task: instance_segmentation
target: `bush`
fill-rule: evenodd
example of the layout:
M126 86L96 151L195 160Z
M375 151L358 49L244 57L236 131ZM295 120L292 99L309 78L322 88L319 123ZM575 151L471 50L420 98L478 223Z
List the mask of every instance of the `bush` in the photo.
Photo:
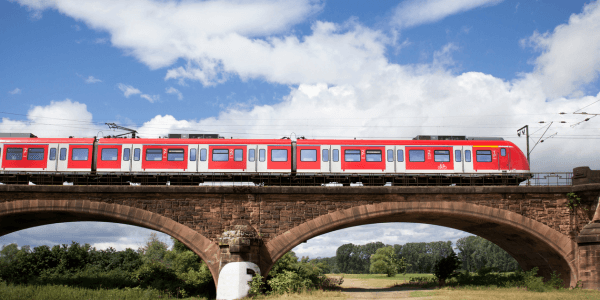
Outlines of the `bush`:
M461 263L456 254L452 251L448 256L443 258L436 263L434 267L434 272L435 277L439 280L440 285L444 285L446 280L457 275L456 270L460 268Z

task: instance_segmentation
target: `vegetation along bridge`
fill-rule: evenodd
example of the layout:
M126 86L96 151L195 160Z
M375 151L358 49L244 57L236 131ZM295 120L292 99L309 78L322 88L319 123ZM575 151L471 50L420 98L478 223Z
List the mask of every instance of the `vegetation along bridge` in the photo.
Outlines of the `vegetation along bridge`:
M231 299L247 294L247 283L255 273L267 274L275 261L297 245L313 237L346 227L383 222L413 222L445 226L478 235L498 245L514 257L525 271L538 266L540 274L548 279L554 270L560 274L566 285L575 286L578 282L585 288L600 290L600 213L597 206L600 193L600 172L583 167L574 169L573 184L568 186L471 186L403 187L391 186L369 187L327 187L151 186L48 186L0 185L0 236L19 230L46 224L76 221L102 221L129 224L149 228L171 235L189 247L208 264L217 285L218 298ZM569 205L577 196L581 199L578 206Z

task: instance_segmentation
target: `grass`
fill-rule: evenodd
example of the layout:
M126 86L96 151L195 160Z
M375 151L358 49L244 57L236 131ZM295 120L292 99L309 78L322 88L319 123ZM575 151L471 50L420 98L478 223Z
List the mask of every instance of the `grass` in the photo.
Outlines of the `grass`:
M439 292L431 299L448 300L464 300L487 299L513 299L536 300L548 300L559 299L563 300L588 299L600 299L600 291L590 290L579 290L581 289L571 290L565 289L548 292L538 292L528 291L523 288L506 288L484 287L471 287L469 288L444 288L437 290Z
M355 279L376 279L394 281L404 280L408 281L414 277L423 277L434 278L434 274L398 274L392 277L389 277L385 274L327 274L328 277L339 277L343 276L344 278Z

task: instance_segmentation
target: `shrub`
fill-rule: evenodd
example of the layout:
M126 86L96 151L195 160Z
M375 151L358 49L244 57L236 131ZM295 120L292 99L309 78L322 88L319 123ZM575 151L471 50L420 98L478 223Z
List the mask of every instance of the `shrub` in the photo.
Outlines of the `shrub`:
M452 251L448 256L443 258L436 263L434 267L434 272L435 277L439 280L440 285L444 285L446 280L457 275L455 271L461 267L461 263L456 254Z

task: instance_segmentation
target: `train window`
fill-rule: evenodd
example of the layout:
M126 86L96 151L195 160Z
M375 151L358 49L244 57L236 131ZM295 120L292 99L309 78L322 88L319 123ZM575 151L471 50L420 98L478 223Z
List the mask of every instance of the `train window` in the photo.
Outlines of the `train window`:
M243 161L243 149L235 149L234 152L234 161Z
M130 155L131 149L129 148L125 148L123 154L123 161L129 161L130 159Z
M394 160L394 156L393 158L394 151L390 149L388 150L387 151L387 161L389 162L393 162Z
M114 161L118 160L118 149L112 148L106 148L101 150L101 160L104 161Z
M344 155L344 161L349 162L360 162L361 159L360 150L345 150Z
M434 161L437 162L450 162L450 151L448 150L434 150Z
M317 161L317 150L315 149L304 149L300 150L300 160L302 161L313 162Z
M197 149L193 148L194 149L190 149L190 161L196 161Z
M404 160L404 154L403 152L405 151L401 150L397 150L397 161L399 162L403 162Z
M7 148L6 151L6 160L21 160L23 155L23 149L21 148Z
M322 152L322 161L324 162L328 162L329 160L329 149L323 149Z
M135 150L134 148L134 161L139 161L140 159L140 148L136 148Z
M52 148L50 149L49 158L51 160L55 160L56 158L56 148Z
M500 151L501 149L500 153L501 151L501 156L506 156L506 148L501 148Z
M28 151L27 156L27 160L44 160L44 152L45 152L43 148L30 148Z
M204 149L200 149L200 161L206 161L207 159L207 149L203 148Z
M66 160L67 153L67 149L65 148L61 148L60 151L60 160L62 161Z
M479 162L492 162L492 154L490 150L477 150L476 153L476 160Z
M409 150L409 161L412 162L424 162L425 160L425 151L423 150Z
M229 153L227 149L213 149L212 152L212 161L228 161L229 156L228 152Z
M162 161L162 149L146 149L146 161Z
M332 158L334 162L338 162L339 160L339 151L338 149L334 149L332 153L333 157L334 158Z
M264 162L266 158L265 159L266 153L265 149L260 149L259 152L259 158L260 162Z
M380 150L366 150L366 161L369 162L381 162L382 160L382 151Z
M83 148L75 148L73 149L72 150L72 155L71 160L76 161L88 161L89 149Z
M465 150L465 162L471 162L471 150Z
M457 162L461 162L461 150L455 150L455 161Z
M167 160L170 161L184 161L184 150L182 149L169 149L167 155Z
M254 162L255 160L255 149L249 149L248 158L250 162Z
M276 162L282 162L287 161L288 157L288 150L286 149L272 149L271 152L271 161Z

